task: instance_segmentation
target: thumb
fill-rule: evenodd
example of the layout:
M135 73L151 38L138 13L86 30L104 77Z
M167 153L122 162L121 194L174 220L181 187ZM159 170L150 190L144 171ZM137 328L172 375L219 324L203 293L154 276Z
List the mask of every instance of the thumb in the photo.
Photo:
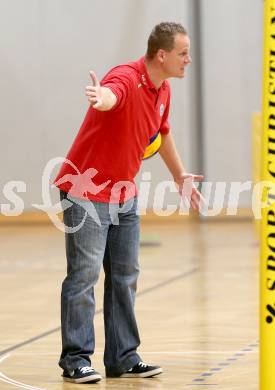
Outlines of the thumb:
M90 72L90 76L92 80L93 86L95 86L95 87L100 85L96 75L94 71L90 71L89 74Z

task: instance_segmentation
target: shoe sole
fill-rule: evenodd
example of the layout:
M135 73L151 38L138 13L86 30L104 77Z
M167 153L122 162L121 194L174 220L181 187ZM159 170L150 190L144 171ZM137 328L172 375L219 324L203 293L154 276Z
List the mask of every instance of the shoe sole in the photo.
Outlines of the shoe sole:
M160 374L164 371L160 368L150 371L139 374L129 373L125 373L119 376L119 378L147 378L155 376Z
M63 377L63 380L67 382L74 383L79 383L77 384L84 383L95 383L101 380L103 378L99 375L92 375L87 377L79 378L75 379L67 377Z

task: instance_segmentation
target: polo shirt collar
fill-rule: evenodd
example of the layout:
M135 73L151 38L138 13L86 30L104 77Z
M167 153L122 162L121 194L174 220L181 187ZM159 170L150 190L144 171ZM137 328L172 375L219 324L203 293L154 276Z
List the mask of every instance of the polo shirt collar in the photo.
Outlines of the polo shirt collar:
M146 86L150 89L154 89L154 90L158 91L158 90L150 78L146 67L145 61L145 57L143 56L138 60L140 75L141 73L141 80L142 84ZM161 86L162 89L165 89L165 82L163 82Z

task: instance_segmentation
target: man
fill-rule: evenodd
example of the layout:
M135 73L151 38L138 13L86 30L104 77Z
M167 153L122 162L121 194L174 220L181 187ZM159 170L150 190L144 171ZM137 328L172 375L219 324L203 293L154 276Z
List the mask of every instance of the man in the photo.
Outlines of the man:
M71 201L71 207L64 209L64 225L76 228L74 233L66 233L67 276L62 284L61 305L62 339L62 351L59 364L63 371L64 380L79 383L95 382L101 379L101 375L92 368L90 358L94 351L95 343L93 321L95 311L94 286L97 282L102 264L105 272L104 297L105 348L104 355L106 377L151 377L162 373L161 367L143 363L137 352L140 341L134 311L135 293L139 271L138 260L139 238L139 218L137 214L137 193L134 179L139 169L147 147L151 140L161 137L159 152L178 186L181 195L186 180L203 180L201 175L186 174L169 129L168 119L170 100L170 88L167 79L171 77L184 78L187 65L191 62L190 53L190 41L186 31L182 25L174 23L161 23L154 28L149 38L146 56L135 62L118 66L110 70L100 83L94 72L90 72L93 85L87 87L86 92L90 106L80 130L55 181L61 191L61 200ZM188 198L192 207L197 211L201 195L193 184Z

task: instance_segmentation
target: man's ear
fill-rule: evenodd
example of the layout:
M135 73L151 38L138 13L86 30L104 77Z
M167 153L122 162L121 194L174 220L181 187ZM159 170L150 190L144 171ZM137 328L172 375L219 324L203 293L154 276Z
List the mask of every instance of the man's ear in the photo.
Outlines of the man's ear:
M165 51L163 49L159 49L157 55L157 57L160 63L162 64L164 63L165 55Z

